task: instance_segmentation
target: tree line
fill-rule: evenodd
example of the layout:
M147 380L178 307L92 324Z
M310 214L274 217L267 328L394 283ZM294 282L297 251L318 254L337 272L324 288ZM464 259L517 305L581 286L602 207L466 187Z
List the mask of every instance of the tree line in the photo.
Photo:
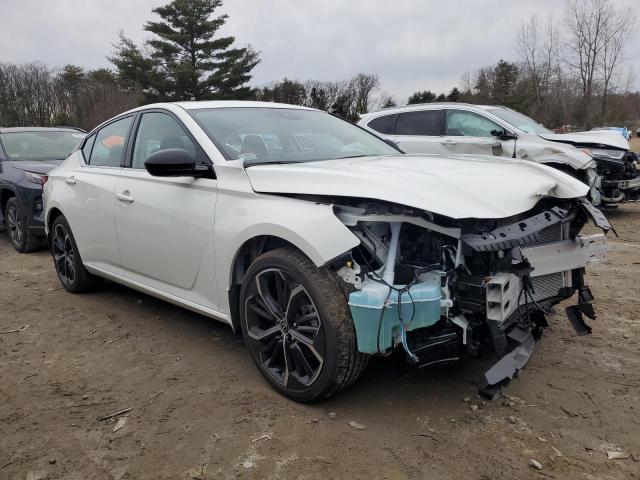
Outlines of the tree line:
M122 84L114 72L107 69L85 70L78 66L68 65L60 70L38 63L20 64L0 64L0 126L75 126L88 129L117 114L136 105L139 97L139 88Z
M258 87L250 86L253 69L260 63L260 55L251 45L237 46L235 37L219 35L219 30L228 19L226 15L214 16L223 0L173 0L168 4L152 10L159 20L146 22L143 28L151 37L141 46L121 33L109 58L113 69L84 70L81 66L68 65L59 70L40 63L21 64L0 64L0 126L25 125L72 125L88 129L121 111L143 104L161 101L224 99L247 99L303 105L325 110L352 121L370 110L406 103L382 91L379 76L374 73L359 73L348 79L331 81L283 79ZM552 128L569 125L586 128L599 124L628 122L640 119L640 93L630 91L634 78L626 66L638 21L634 10L616 8L610 0L567 0L566 12L561 20L534 14L521 24L513 40L518 57L516 61L500 59L496 64L465 73L458 84L446 92L437 93L427 89L416 91L405 101L409 104L447 101L504 105L524 113Z

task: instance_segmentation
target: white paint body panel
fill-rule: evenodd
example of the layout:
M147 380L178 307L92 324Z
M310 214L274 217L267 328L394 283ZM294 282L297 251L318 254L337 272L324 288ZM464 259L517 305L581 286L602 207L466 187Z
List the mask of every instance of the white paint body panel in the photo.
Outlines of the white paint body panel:
M504 218L529 210L544 196L552 196L560 198L572 198L586 195L588 187L581 182L557 170L531 162L483 156L423 156L404 155L396 157L375 157L315 162L305 164L256 166L247 168L247 173L255 191L267 193L288 193L344 196L377 199L417 208L454 218Z
M83 261L103 270L116 274L122 274L120 254L115 229L115 188L122 169L84 166L80 152L74 152L63 164L52 172L52 176L60 185L54 197L50 198L47 207L52 208L64 205L65 215L70 224L83 225L91 225L91 228L82 228L75 235ZM55 171L60 171L59 175L55 175Z
M215 270L213 262L214 238L214 218L217 195L217 181L208 179L179 178L164 178L152 177L147 171L124 169L116 185L116 193L130 194L133 201L116 201L115 216L118 242L126 278L137 283L148 285L156 289L164 289L169 293L213 309L218 307Z
M540 137L552 141L560 142L583 143L601 144L626 150L630 150L630 144L619 132L613 131L589 131L585 132L580 132L561 134L541 134Z

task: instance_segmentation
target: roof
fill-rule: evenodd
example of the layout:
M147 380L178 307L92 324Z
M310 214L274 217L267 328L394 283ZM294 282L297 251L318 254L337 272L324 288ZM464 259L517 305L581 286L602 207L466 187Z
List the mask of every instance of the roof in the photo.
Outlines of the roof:
M0 127L0 134L5 133L21 133L32 132L45 131L58 132L62 131L87 133L83 130L75 127Z
M290 109L315 110L308 107L295 105L270 102L250 101L243 101L231 100L227 101L223 100L218 101L200 101L176 102L175 104L187 110L217 108L248 108L252 107L257 108L283 108Z
M499 105L482 105L457 102L430 102L426 103L412 104L386 108L361 115L361 119L370 116L374 117L384 113L385 114L396 112L398 113L424 109L426 108L430 109L434 109L446 107L461 107L485 110L493 108L503 107Z
M295 105L270 102L249 101L231 100L216 100L214 101L193 101L171 102L166 102L150 104L135 108L123 113L124 114L132 113L149 109L158 108L165 108L170 105L179 107L185 110L207 109L220 108L275 108L309 110L317 110L309 107Z

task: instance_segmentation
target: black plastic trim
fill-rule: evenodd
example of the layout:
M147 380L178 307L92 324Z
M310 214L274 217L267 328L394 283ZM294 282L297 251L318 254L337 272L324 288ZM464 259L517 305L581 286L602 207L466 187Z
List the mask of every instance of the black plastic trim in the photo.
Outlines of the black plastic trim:
M554 206L553 208L544 212L512 224L498 228L490 232L482 234L466 234L461 237L462 242L468 247L477 252L488 252L514 248L515 247L538 243L540 240L540 231L562 222L568 217L568 211Z

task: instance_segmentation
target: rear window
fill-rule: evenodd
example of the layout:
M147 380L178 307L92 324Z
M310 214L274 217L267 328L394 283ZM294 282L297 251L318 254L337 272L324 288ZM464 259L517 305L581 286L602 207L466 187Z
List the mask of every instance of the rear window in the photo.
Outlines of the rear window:
M397 115L387 115L375 118L367 124L368 127L380 133L385 134L392 134L394 129Z
M65 159L78 145L85 136L82 132L60 131L31 131L29 132L11 132L3 133L0 138L7 154L9 160L28 160L32 161L59 160Z
M395 130L395 135L437 136L441 135L441 111L437 110L426 110L424 111L407 112L399 114Z

